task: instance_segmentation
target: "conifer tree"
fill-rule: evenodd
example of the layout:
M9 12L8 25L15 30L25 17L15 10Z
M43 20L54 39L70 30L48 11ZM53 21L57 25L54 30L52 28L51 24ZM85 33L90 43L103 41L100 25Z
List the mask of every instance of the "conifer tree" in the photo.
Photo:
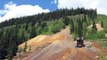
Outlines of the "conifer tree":
M74 32L74 23L72 18L70 21L70 26L71 30L70 28L71 32Z
M101 27L104 27L103 22L102 20L101 23Z

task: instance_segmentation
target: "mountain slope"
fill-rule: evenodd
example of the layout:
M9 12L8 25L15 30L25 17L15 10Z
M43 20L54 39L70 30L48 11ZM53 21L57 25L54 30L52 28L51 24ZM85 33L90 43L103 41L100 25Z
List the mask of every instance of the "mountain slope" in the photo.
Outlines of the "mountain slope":
M50 36L46 36L44 37L46 38L41 38L45 36L43 35L43 36L41 35L37 37L39 37L36 41L35 38L31 39L33 42L33 43L31 43L32 45L34 43L34 45L32 46L43 46L45 47L41 47L41 49L37 49L34 51L32 51L32 53L27 55L27 56L22 58L22 60L80 60L78 59L85 60L99 60L100 56L102 52L101 49L100 49L94 45L94 43L87 41L85 41L85 47L81 48L74 47L76 46L76 41L73 41L73 37L70 35L70 31L68 26L67 28L58 33L55 34ZM46 43L51 43L46 46L44 46ZM20 58L14 58L14 60L18 60ZM24 48L21 46L25 43L22 44L18 46ZM28 42L28 44L30 44L30 42L29 43L30 39ZM34 42L35 39L35 43L36 42L35 44ZM38 44L40 43L41 45ZM51 40L52 38L52 42Z

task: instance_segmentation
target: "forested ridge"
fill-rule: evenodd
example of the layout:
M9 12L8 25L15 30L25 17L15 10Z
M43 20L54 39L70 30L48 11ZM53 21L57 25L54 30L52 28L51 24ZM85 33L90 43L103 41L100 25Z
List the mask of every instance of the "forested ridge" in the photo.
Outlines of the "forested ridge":
M82 23L84 23L84 26L85 27L89 26L87 25L93 24L93 31L97 30L96 29L95 24L96 23L95 19L97 19L97 10L95 9L89 9L79 8L75 9L71 8L73 9L61 9L53 11L54 12L43 13L36 15L23 17L17 18L13 18L0 23L0 59L9 58L7 59L12 60L13 56L15 56L18 48L18 45L40 34L52 34L60 31L60 29L62 29L69 25L70 27L71 25L71 32L75 32L74 35L78 34L77 33L78 27L76 25L78 24L74 21L79 22L79 20L82 20ZM82 18L78 19L78 16L75 15L81 15L82 13ZM83 35L87 34L85 33L84 32L86 32L86 31L84 27L84 30L83 33L85 34ZM84 37L89 38L91 37L86 36ZM79 28L81 28L80 26ZM89 31L88 33L90 33ZM103 25L103 22L102 23Z
M84 14L90 16L88 17L93 17L97 15L92 16L94 15L92 14L97 14L96 8L95 10L93 9L89 9L79 8L75 9L71 8L73 9L63 9L52 11L54 12L43 13L31 16L22 17L18 18L13 18L9 20L3 21L5 22L0 23L0 28L13 25L21 24L28 23L32 22L32 24L38 23L39 22L40 23L44 21L55 21L53 20L58 19L62 17L65 17L73 15Z

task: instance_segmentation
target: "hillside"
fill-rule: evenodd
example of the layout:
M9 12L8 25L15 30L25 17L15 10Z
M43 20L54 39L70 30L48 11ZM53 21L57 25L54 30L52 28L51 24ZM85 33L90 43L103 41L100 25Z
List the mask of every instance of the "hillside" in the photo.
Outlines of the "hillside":
M92 42L94 41L98 43L101 47L105 49L107 46L107 36L106 38L107 32L107 23L106 25L107 20L107 16L103 15L97 15L97 13L96 9L91 9L79 8L75 9L71 8L73 9L59 9L51 12L38 14L36 15L23 17L17 18L13 18L0 23L0 59L7 59L12 60L13 57L17 55L17 51L18 52L24 51L20 54L22 54L29 51L33 52L34 51L45 47L52 44L56 41L62 40L76 40L77 37L84 37L84 39L85 39ZM69 34L73 35L69 37L71 37L73 39L71 39L68 37L65 36L69 36ZM66 26L69 26L69 29L66 30ZM88 30L88 26L92 26L89 28ZM59 31L62 30L61 32ZM65 30L63 30L64 28ZM61 44L63 44L62 42ZM64 31L66 32L63 32ZM65 39L66 38L68 39ZM18 48L19 47L21 48ZM25 55L26 57L26 54Z
M71 34L70 36L70 31L68 26L67 28L58 33L54 34L50 36L44 35L40 35L28 41L27 42L28 47L30 45L31 46L31 50L26 52L27 53L23 53L21 59L19 55L16 56L16 58L15 56L13 60L20 60L18 59L27 60L72 60L70 59L75 60L80 60L78 59L85 60L99 60L103 57L100 55L105 54L99 44L98 44L94 41L95 42L91 42L87 40L85 40L85 47L81 48L74 47L76 46L76 40L75 42L73 38ZM24 44L26 43L24 43L20 45L19 44L19 48L24 48ZM107 50L105 50L106 52L107 55ZM28 49L30 48L26 48Z

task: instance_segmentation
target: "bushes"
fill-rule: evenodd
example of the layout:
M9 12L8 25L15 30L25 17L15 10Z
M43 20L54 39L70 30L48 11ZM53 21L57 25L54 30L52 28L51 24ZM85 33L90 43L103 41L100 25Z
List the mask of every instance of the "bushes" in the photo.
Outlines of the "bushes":
M97 34L97 38L105 38L105 32L103 30L102 32L98 32Z
M107 28L104 28L104 32L107 33Z
M48 29L46 33L46 34L50 34L55 33L60 31L60 29L61 29L65 26L62 20L58 20L60 21L56 21L49 23L47 27L48 27Z
M81 36L83 34L83 35L85 39L100 39L100 38L105 38L105 33L107 33L107 29L104 29L104 31L101 32L97 32L96 25L95 25L96 24L96 21L95 21L96 19L90 19L87 15L83 15L84 14L76 15L76 16L72 16L72 17L70 17L70 24L69 24L71 29L70 29L74 36L74 40L79 35L80 32L82 32ZM92 30L87 29L88 26L89 26L91 23L93 26L92 26ZM80 25L83 25L83 28ZM82 19L82 21L80 21ZM82 28L82 30L80 30ZM80 23L82 23L80 24ZM80 28L78 29L78 28ZM83 17L84 16L84 17ZM79 20L78 19L79 19ZM79 25L78 24L79 24Z
M85 35L84 33L84 37L87 39L98 39L105 38L105 32L103 31L94 33L91 31L87 31Z
M100 60L107 60L107 57L105 57Z
M61 29L66 25L64 24L62 19L59 20L51 21L44 21L40 23L42 24L37 23L37 24L28 23L28 25L26 22L26 24L10 26L7 28L0 29L0 59L3 58L8 55L9 58L10 56L10 59L15 55L13 54L17 52L17 49L18 45L26 41L29 39L30 39L40 34L52 34L60 31L60 29ZM27 43L28 42L26 42L25 49L26 51L27 45L26 47ZM12 49L15 48L14 50Z

